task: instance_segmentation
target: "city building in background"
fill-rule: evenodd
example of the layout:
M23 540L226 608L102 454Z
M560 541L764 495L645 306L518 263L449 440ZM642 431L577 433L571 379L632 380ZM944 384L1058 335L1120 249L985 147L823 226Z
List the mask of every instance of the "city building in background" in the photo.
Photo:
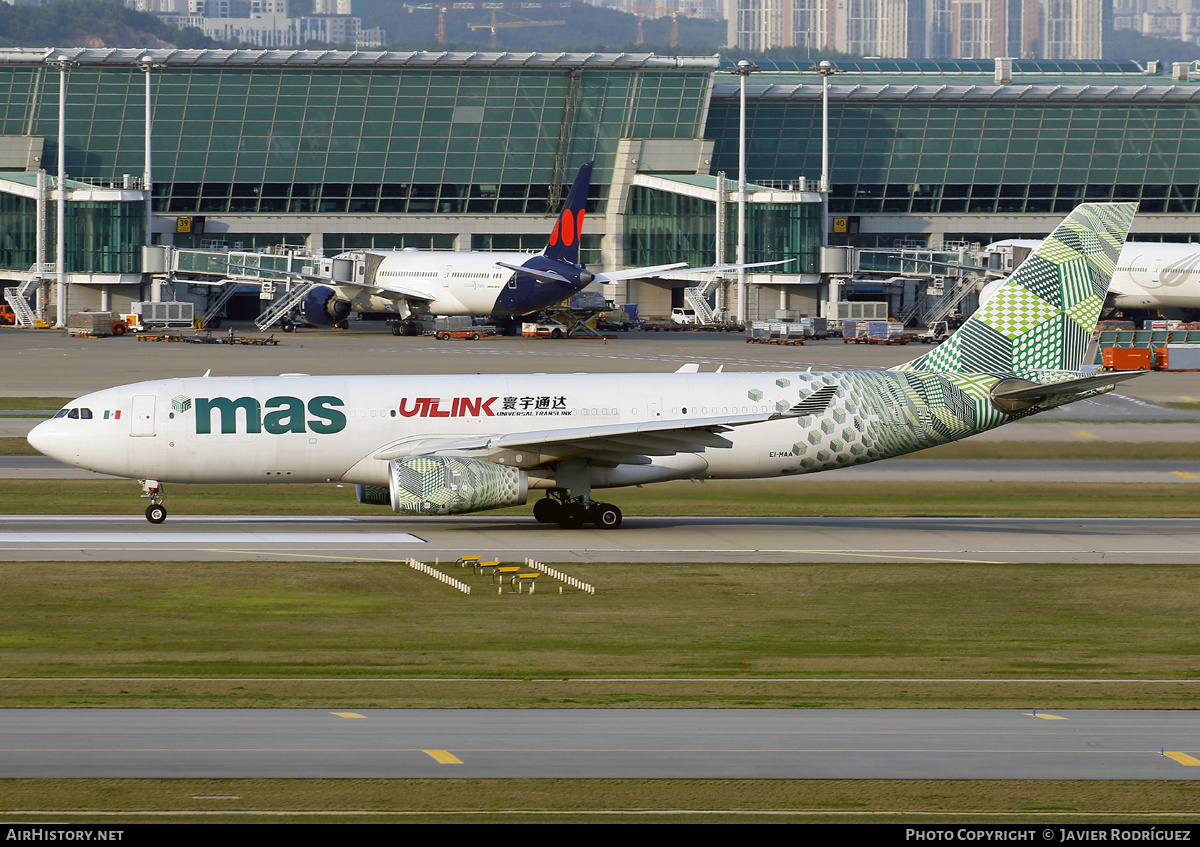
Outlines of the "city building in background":
M761 51L776 48L810 48L814 55L831 50L857 56L918 59L937 58L989 59L1003 57L1079 60L1102 58L1105 35L1112 27L1112 0L725 0L728 45L737 49Z
M1200 0L1114 0L1114 30L1132 30L1148 37L1177 40L1200 45Z
M313 15L289 18L286 0L125 0L125 6L135 10L154 14L164 22L180 28L191 27L201 30L209 38L259 47L299 47L311 41L333 44L353 44L359 47L380 47L386 43L386 32L379 28L363 28L361 18L350 15L350 0L314 0Z

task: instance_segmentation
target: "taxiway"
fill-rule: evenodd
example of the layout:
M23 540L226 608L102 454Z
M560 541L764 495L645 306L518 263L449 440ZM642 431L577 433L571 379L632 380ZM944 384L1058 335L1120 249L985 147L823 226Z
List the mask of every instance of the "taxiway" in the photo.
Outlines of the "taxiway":
M553 563L644 562L850 562L1091 563L1107 562L1200 564L1200 519L960 518L806 517L632 517L617 532L588 528L567 531L533 522L526 516L478 516L424 519L309 516L179 516L155 527L140 516L0 516L0 561L277 561L281 559L402 562L409 557L428 562L453 560L467 552L518 562L526 557Z
M0 711L0 778L474 778L975 779L1200 779L1195 712L1118 711L884 710L415 710L26 710Z

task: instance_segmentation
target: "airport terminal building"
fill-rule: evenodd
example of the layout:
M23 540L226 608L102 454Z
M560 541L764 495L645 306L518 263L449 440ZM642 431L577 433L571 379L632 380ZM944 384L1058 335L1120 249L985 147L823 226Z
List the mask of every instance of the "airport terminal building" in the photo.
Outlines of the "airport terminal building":
M0 51L0 264L8 280L64 274L72 311L149 298L153 256L132 248L139 244L250 249L294 245L331 255L347 250L405 247L470 250L537 250L544 246L557 207L580 164L597 162L582 243L585 263L605 269L685 260L694 265L734 260L741 81L731 59L623 54L410 53L271 50L68 49ZM1134 237L1196 238L1200 165L1200 74L1179 66L1169 76L1128 63L940 62L845 62L829 80L830 182L827 217L818 185L822 161L822 80L809 62L765 63L747 77L747 261L792 258L791 265L752 272L747 316L772 318L779 310L821 314L828 291L821 242L875 247L1043 234L1080 200L1136 200L1142 203ZM623 282L606 294L655 316L681 304L680 283ZM64 268L53 268L60 165L66 180Z

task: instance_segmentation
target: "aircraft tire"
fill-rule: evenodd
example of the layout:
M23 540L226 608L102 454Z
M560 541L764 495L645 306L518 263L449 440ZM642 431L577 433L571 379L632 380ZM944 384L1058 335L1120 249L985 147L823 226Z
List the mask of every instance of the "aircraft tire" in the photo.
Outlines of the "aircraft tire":
M559 527L565 529L576 529L582 527L587 517L587 514L583 506L575 503L564 503L561 508L557 520Z
M558 517L561 511L561 504L556 500L549 498L545 498L535 502L533 509L533 515L536 521L540 523L557 523Z
M404 334L404 331L401 325L397 324L392 324L391 328L391 332L393 336L400 336Z
M598 528L605 529L618 529L622 522L622 514L619 508L614 505L606 503L598 503L592 513L592 521Z
M160 524L164 522L167 516L167 511L163 505L159 504L153 504L147 507L145 514L148 521L153 524Z

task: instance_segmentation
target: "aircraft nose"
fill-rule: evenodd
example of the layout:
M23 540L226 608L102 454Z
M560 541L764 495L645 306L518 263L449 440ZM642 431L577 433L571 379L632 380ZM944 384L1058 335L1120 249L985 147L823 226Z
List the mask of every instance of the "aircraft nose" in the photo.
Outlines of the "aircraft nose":
M61 455L62 439L55 420L51 419L38 424L27 434L26 439L30 445L43 454L64 461Z

